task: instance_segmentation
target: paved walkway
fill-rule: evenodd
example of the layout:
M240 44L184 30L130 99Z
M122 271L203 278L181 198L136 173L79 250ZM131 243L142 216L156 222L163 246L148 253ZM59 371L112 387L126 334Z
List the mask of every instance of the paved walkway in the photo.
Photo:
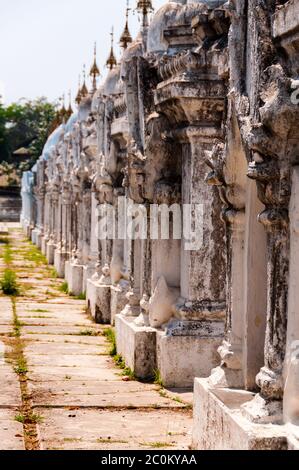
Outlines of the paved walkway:
M14 228L9 230L9 245L4 234L0 246L0 279L6 268L16 272L21 292L16 298L0 295L0 449L66 449L101 449L105 450L120 449L187 449L191 441L192 415L191 405L192 395L183 391L168 391L154 384L146 384L124 377L122 370L117 367L109 354L109 344L104 333L107 327L95 325L85 312L85 302L68 296L59 290L62 284L37 250L26 240L20 230Z

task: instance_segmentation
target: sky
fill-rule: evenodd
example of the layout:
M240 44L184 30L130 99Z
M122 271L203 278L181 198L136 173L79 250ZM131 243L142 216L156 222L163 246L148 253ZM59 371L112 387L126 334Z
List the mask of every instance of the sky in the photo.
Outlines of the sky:
M17 101L22 98L33 99L44 95L51 101L55 101L64 94L67 98L70 88L74 99L78 89L78 78L84 63L89 71L93 59L94 42L97 41L97 60L103 77L107 73L105 65L110 49L110 33L113 25L115 33L115 51L118 58L120 57L119 39L125 24L126 0L0 0L0 94L5 104ZM131 34L135 37L139 28L138 15L131 12L129 21ZM167 0L153 0L153 6L157 9ZM131 9L136 7L136 0L130 0Z

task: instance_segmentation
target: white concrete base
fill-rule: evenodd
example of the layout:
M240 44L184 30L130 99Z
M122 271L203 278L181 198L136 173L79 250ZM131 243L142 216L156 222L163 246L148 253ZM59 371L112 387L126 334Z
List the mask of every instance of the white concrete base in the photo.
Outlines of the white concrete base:
M220 360L217 350L221 343L221 337L211 338L196 336L167 336L163 330L157 330L157 364L161 379L165 387L173 387L192 388L195 377L209 377L212 369L218 365Z
M56 248L54 243L50 241L50 242L47 243L46 252L46 257L49 264L52 265L54 264L54 260L55 248Z
M37 248L41 249L42 241L42 235L40 231L38 231L36 237L36 244Z
M58 277L60 278L64 278L65 276L65 266L67 259L67 254L60 251L60 249L56 249L54 253L54 266L57 272Z
M49 241L49 238L47 237L41 237L41 249L40 247L42 254L46 256L47 252L47 245Z
M245 418L242 412L242 406L249 402L254 398L254 394L241 390L217 388L212 388L209 383L209 379L196 379L194 387L194 419L192 448L200 450L285 450L289 448L286 426L269 424L256 424L249 421Z
M42 237L41 230L38 228L34 228L31 233L31 239L32 243L36 245L37 247L37 248L41 249L41 245Z
M87 288L86 292L87 306L90 313L97 323L102 324L111 324L111 294L110 285L103 285L91 279L87 280Z
M91 279L95 271L95 266L93 265L88 265L88 264L83 266L83 275L82 288L84 293L88 292L87 291L87 283L89 279Z
M117 286L111 286L111 324L115 326L115 318L117 314L120 314L125 307L128 301L126 297L127 290L123 290L121 287Z
M146 379L154 376L154 372L157 368L156 361L156 330L149 327L140 327L135 325L134 321L137 317L125 317L122 315L116 315L115 319L116 331L117 352L122 356L125 361L127 366L130 367L137 377L141 379Z
M83 265L79 265L71 262L67 262L66 264L66 268L65 277L68 284L69 292L71 295L78 296L83 293Z

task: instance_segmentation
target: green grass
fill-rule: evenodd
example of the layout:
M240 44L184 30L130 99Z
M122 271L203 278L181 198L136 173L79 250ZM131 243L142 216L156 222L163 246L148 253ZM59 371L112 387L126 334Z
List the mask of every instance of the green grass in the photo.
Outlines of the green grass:
M58 288L59 291L63 293L68 294L69 292L69 287L67 282L66 281L62 283Z
M104 330L103 334L106 338L110 344L110 347L109 352L110 356L114 357L117 355L116 338L115 332L113 328L109 328Z
M17 364L14 368L15 373L22 376L27 374L28 370L27 363L25 359L26 358L21 357L20 359L19 357Z
M111 438L100 438L96 440L97 443L102 444L127 444L128 442L129 441L119 440L115 440Z
M81 330L79 334L79 336L88 336L90 337L97 336L101 335L99 334L101 333L95 330L91 330L85 329L87 330Z
M37 313L49 313L49 310L41 309L32 309L34 310L30 310L30 312Z
M136 378L134 373L131 368L127 367L123 357L117 354L116 340L115 331L113 328L108 328L104 330L103 334L106 338L110 344L110 347L109 354L113 359L115 363L118 368L122 369L122 371L121 375L130 378L130 380L135 380Z
M27 415L20 413L15 416L15 421L16 421L23 424L35 424L40 423L42 422L44 418L40 415L39 414L31 413Z
M49 268L49 274L52 279L58 279L58 274L55 268Z
M6 265L9 266L11 264L12 260L12 251L10 246L9 243L5 246L5 248L3 258Z
M26 249L19 253L19 254L23 254L22 255L26 261L35 263L37 265L44 265L42 264L48 265L48 262L46 256L42 254L40 250L32 244L30 242L30 247Z
M5 295L14 296L18 296L20 293L20 289L17 281L17 277L15 273L15 272L10 269L7 268L4 272L3 278L0 281L0 288L3 292Z
M134 373L131 368L126 366L126 364L124 360L121 355L116 354L113 358L114 361L117 367L118 367L123 370L122 371L121 375L127 377L131 380L135 380L136 378Z
M159 449L169 447L173 447L173 444L168 443L164 442L145 442L140 444L143 446L148 447L155 449Z
M163 381L161 375L160 371L157 369L155 370L154 371L154 384L158 385L162 387L164 387Z
M86 300L86 293L82 293L77 296L72 296L77 300Z

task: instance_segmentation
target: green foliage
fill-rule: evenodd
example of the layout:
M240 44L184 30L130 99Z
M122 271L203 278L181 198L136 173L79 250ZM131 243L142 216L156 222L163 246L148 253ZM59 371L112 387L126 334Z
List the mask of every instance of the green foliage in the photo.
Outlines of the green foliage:
M155 370L154 371L154 383L159 386L164 387L163 381L161 375L160 371L157 369Z
M28 371L27 363L25 359L26 358L20 357L17 364L14 368L15 373L21 376L26 375Z
M66 281L62 283L59 287L59 291L63 293L67 294L69 293L69 289L68 284Z
M17 281L16 273L9 269L5 269L3 277L0 281L0 288L3 292L6 295L15 296L19 295L20 291Z
M113 328L108 328L104 330L103 334L107 339L109 342L111 346L109 352L110 356L114 357L115 356L117 355L116 340L115 332Z
M29 413L23 414L24 413L20 413L15 416L15 421L16 421L23 424L37 424L42 422L44 418L41 415L33 413Z
M87 330L81 330L79 334L79 336L87 336L91 337L95 336L99 336L100 333L98 331L94 330L90 330L86 329Z
M48 102L46 98L39 98L32 101L24 100L5 106L0 102L0 165L0 176L5 175L12 179L11 186L15 181L13 174L15 169L19 177L23 171L30 169L41 154L47 139L53 128L53 123L56 113L55 109L56 105ZM30 160L11 165L13 162L13 152L22 147L24 147L30 151L31 156ZM8 163L3 165L4 161Z
M74 296L76 300L86 300L86 293L82 293L77 296Z

